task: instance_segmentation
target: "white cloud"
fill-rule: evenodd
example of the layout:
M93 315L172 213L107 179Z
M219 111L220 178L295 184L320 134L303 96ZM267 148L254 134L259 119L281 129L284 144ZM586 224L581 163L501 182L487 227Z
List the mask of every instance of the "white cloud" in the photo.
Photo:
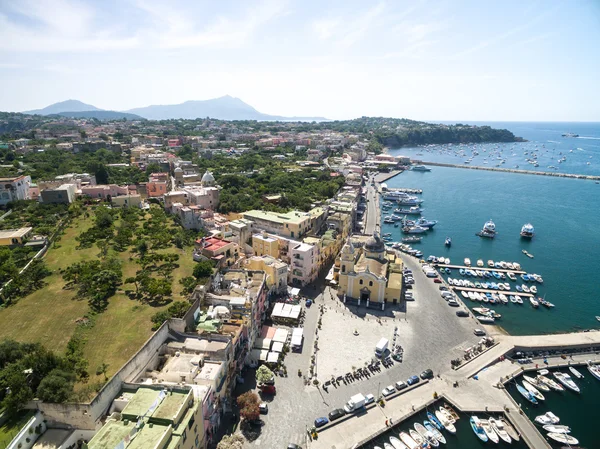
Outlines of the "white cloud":
M312 31L316 34L319 39L325 40L331 38L335 33L341 23L341 19L337 18L332 19L321 19L317 20L312 23Z

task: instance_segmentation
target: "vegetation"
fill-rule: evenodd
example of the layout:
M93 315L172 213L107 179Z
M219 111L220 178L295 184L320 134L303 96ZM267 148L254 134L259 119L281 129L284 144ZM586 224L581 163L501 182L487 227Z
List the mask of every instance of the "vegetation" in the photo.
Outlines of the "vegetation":
M233 434L231 435L225 435L217 445L217 449L242 449L244 445L245 441L241 435L237 434Z
M272 382L274 378L274 374L269 368L264 365L261 365L256 371L255 377L258 384L262 384L270 382Z
M177 301L173 303L165 310L158 312L152 316L151 320L153 324L152 330L156 330L166 321L171 318L182 318L186 314L189 309L190 305L188 302L182 301Z
M245 420L249 422L255 421L259 418L260 414L259 405L260 400L257 394L252 392L247 392L237 397L237 403L240 410L240 416Z

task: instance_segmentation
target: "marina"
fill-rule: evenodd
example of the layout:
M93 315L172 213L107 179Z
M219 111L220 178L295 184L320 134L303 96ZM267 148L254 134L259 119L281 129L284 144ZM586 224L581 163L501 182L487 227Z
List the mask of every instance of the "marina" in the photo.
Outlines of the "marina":
M502 293L502 291L500 290L486 289L466 287L454 286L451 285L450 288L453 289L457 291L468 291L480 293ZM518 295L522 297L535 297L535 294L528 293L524 292L518 292ZM508 291L504 291L505 294L509 294L512 292Z
M446 268L459 270L462 269L467 269L478 270L483 272L487 272L491 273L493 271L505 273L511 273L520 275L528 273L526 271L518 270L514 270L498 268L489 268L482 267L478 268L470 266L461 265L457 265L437 264L436 266L439 268Z

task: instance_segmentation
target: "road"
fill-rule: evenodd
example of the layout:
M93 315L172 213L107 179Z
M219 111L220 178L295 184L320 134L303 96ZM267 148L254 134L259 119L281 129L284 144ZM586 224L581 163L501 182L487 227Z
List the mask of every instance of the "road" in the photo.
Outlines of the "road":
M378 226L380 223L379 195L378 194L375 187L369 182L366 193L367 203L366 222L365 229L364 233L372 235L375 231L379 229Z

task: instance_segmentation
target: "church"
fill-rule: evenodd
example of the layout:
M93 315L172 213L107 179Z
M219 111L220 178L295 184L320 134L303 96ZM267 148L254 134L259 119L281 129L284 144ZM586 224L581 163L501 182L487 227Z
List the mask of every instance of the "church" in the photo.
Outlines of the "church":
M399 303L402 287L402 272L403 264L401 259L392 252L388 254L384 243L377 232L376 233L362 245L358 242L354 243L349 239L342 249L339 257L338 296L344 301L351 299L357 301L359 305L363 305L367 307L377 307L384 311L386 303Z

